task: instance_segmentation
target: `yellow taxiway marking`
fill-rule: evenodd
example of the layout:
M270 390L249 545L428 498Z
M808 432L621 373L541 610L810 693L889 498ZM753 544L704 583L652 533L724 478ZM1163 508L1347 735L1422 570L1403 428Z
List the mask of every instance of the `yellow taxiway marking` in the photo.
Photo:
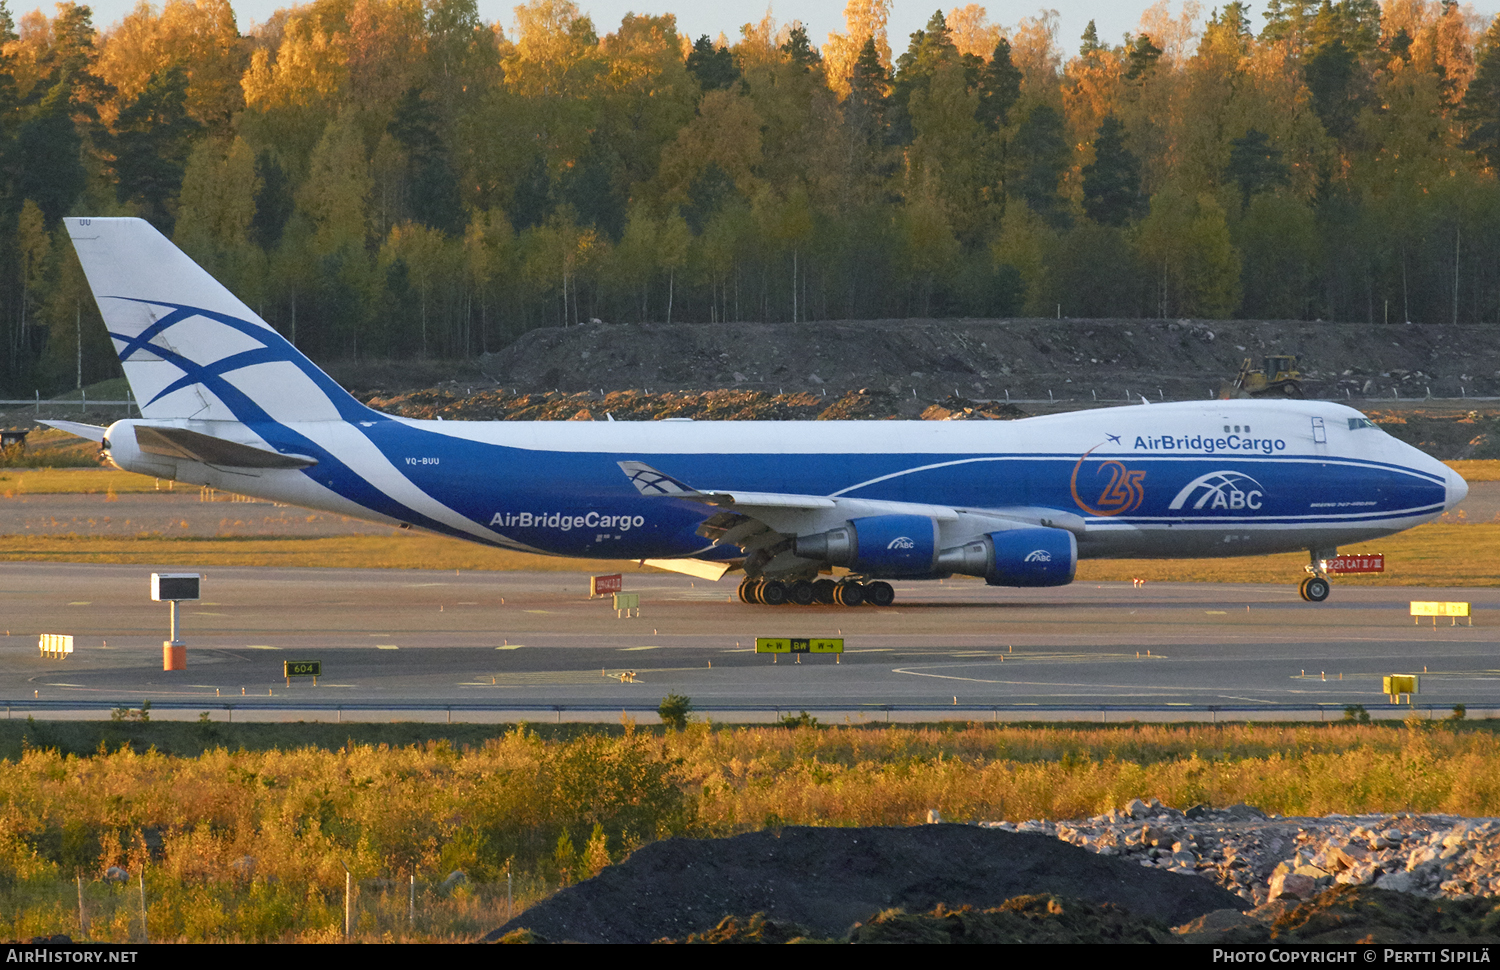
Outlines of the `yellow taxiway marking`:
M497 650L513 650L523 648L525 644L519 644L511 645L507 644L494 648Z
M283 648L267 645L247 645L244 649L263 650L280 650Z
M645 646L637 646L624 648L620 648L620 652L645 651L655 649L659 649L659 646L651 645Z
M378 650L397 650L400 648L396 645L384 644L375 645Z
M72 606L84 606L91 605L91 601L79 601L66 604Z

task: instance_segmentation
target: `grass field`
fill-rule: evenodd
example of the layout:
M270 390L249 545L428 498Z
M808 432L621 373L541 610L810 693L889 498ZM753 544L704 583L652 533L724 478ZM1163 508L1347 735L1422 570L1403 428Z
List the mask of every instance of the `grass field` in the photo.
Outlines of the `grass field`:
M59 933L120 942L142 939L138 879L143 873L152 941L332 941L341 937L345 865L355 879L355 936L362 941L470 940L505 920L507 875L519 908L623 858L640 845L669 836L710 837L785 825L905 825L921 823L930 808L955 821L1081 817L1153 795L1171 806L1250 804L1283 815L1412 811L1478 816L1500 814L1500 724L1411 720L1404 725L1020 726L717 728L701 723L675 734L655 726L523 728L428 725L268 725L0 722L0 924L12 940ZM91 929L81 935L77 904L80 882ZM102 879L110 865L129 872L124 886ZM407 921L412 877L417 889L416 920ZM467 878L443 887L455 870Z

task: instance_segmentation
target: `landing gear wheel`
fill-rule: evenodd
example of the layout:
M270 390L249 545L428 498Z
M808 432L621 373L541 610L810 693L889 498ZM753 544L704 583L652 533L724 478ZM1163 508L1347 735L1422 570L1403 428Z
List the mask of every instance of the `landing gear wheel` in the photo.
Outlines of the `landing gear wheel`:
M767 580L760 586L758 601L767 606L779 606L787 603L788 595L786 586L779 581L773 580Z
M834 602L842 606L857 607L863 603L865 588L862 584L855 582L847 582L836 585Z
M748 604L754 604L758 602L756 595L756 589L760 581L756 579L747 578L740 583L738 590L738 595L740 602Z
M822 605L831 605L835 602L834 598L837 585L835 581L827 579L820 579L812 583L815 602Z
M798 580L790 585L788 592L789 600L797 605L804 606L811 605L815 599L815 594L812 582L805 580Z
M895 596L893 587L889 583L878 581L866 585L864 591L864 602L877 607L888 607L893 603Z
M1312 576L1304 580L1301 586L1301 595L1307 601L1320 603L1327 599L1331 591L1331 584L1324 578L1317 576Z

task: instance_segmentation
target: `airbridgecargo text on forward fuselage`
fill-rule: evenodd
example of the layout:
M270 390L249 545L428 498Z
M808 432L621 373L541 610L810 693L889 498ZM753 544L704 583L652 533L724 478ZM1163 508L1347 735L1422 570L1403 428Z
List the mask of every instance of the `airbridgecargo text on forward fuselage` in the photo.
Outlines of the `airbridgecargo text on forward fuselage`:
M1255 438L1233 434L1217 437L1203 435L1185 436L1168 435L1149 437L1136 436L1134 444L1134 450L1169 451L1195 451L1210 454L1227 451L1258 451L1268 455L1286 450L1287 445L1285 439Z
M638 515L602 515L597 512L590 512L584 515L538 512L496 512L489 523L492 528L547 528L567 532L575 528L602 529L614 529L622 532L645 525L645 517Z

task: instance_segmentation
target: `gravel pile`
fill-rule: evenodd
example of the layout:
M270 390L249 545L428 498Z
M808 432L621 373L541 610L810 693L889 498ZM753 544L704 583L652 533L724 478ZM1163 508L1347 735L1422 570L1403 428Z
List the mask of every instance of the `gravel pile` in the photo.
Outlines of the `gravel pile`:
M1334 885L1366 886L1432 898L1500 895L1500 819L1399 813L1361 816L1332 815L1318 818L1269 816L1245 804L1217 810L1199 806L1185 812L1151 801L1133 800L1125 809L1083 820L983 823L986 828L1045 834L1093 852L1158 870L1206 878L1257 906L1283 898L1309 899Z
M521 929L545 940L608 943L641 943L665 938L809 935L822 939L845 938L854 923L867 923L889 909L922 914L941 904L951 909L933 917L943 934L1012 932L1029 925L1043 934L1130 936L1144 919L1159 932L1224 909L1244 908L1241 899L1201 879L1184 879L1064 845L1044 835L990 830L970 825L933 824L908 827L850 828L785 827L718 839L673 838L650 844L592 878L559 891L484 937L495 942ZM919 931L892 916L866 934L911 934ZM951 915L965 905L979 911L1007 907L1006 914L984 918ZM1052 905L1046 899L1016 902L1021 897L1043 896L1083 902ZM721 924L726 915L741 918L736 925ZM760 922L742 922L757 913Z

